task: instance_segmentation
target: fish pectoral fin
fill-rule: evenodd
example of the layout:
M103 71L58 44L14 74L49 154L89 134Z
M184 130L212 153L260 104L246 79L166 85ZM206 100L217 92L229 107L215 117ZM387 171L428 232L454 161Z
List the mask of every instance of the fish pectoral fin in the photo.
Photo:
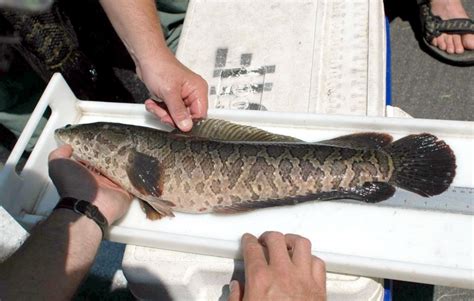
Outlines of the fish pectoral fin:
M329 146L342 147L352 148L357 149L380 149L388 145L393 141L393 137L391 135L382 133L369 132L367 133L360 133L342 136L327 140L319 141L315 143Z
M225 141L259 141L263 142L267 141L280 142L302 142L298 138L271 133L258 128L250 126L242 125L219 119L204 119L195 124L190 132L185 133L178 130L175 130L171 133L175 135L180 135L184 137L198 137L206 139Z
M153 220L161 217L162 216L173 216L172 209L175 205L174 203L161 199L163 183L162 182L162 168L160 162L155 158L146 154L133 150L128 153L128 164L126 170L127 175L132 186L139 193L138 196L144 201L142 207L148 218Z
M224 206L215 206L213 209L213 213L228 214L244 212L269 207L289 205L294 205L309 201L326 201L338 199L352 199L362 201L369 203L376 203L387 199L395 193L395 188L390 184L383 182L366 182L362 186L349 189L343 189L326 192L322 192L300 196L290 197L278 199L271 199L255 201L248 201L236 202L230 205Z
M159 197L162 193L162 184L161 177L162 171L160 162L155 158L146 154L133 150L128 153L128 162L126 170L130 182L135 189L143 195L149 195L155 197Z

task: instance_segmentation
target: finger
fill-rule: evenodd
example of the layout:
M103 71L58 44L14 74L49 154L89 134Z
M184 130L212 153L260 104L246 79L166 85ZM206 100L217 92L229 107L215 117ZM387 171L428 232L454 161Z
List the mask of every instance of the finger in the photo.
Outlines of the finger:
M285 240L285 236L282 233L273 231L268 231L264 233L259 237L259 242L263 245L267 247L269 255L269 264L287 264L291 262L288 252L287 245Z
M73 151L71 146L67 144L65 144L52 151L49 155L48 160L51 161L55 159L66 158L70 158L72 154Z
M203 119L207 117L207 109L208 111L207 104L207 99L204 104L201 100L202 99L198 99L196 100L190 104L189 108L192 119Z
M192 103L190 106L192 116L196 119L205 118L207 117L208 105L208 88L207 83L203 80L205 84L203 88L196 91L196 98Z
M252 274L258 269L267 267L267 261L265 257L262 245L258 241L256 237L248 233L247 233L242 236L241 242L243 251L244 267L246 275Z
M312 276L314 281L318 284L319 284L319 289L321 290L321 294L326 295L326 269L324 261L319 258L315 256L312 256L312 266L311 264L312 270Z
M460 54L462 54L464 52L464 48L462 43L461 36L456 34L457 35L453 35L452 40L453 38L454 49L455 53Z
M242 300L243 294L243 288L237 280L232 280L229 285L230 291L228 301L238 301Z
M192 122L191 117L185 105L183 100L177 92L178 91L174 91L166 95L164 99L170 114L174 122L180 130L186 132L192 129Z
M169 113L166 109L166 105L163 103L156 103L153 99L149 99L145 101L145 107L147 111L153 114L160 119L160 122L164 123L173 127L175 126L175 125Z
M291 258L293 263L298 266L305 267L310 267L312 259L311 248L311 241L299 235L293 234L286 234L285 237L286 243L289 249L289 253L291 254Z
M194 119L201 119L207 117L208 103L208 85L206 81L201 77L196 74L192 81L188 81L183 85L182 96L185 102L185 104L190 110L191 117Z

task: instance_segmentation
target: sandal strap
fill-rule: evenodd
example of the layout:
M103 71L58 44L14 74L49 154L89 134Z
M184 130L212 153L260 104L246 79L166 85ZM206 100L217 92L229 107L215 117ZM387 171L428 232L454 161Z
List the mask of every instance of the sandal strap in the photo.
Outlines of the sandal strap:
M427 41L431 42L431 40L439 36L443 33L459 34L463 34L474 33L474 23L471 19L465 18L459 18L446 20L442 20L439 16L433 15L431 11L431 6L428 0L417 0L420 4L420 2L424 2L420 5L420 14L423 24L424 31L425 37Z

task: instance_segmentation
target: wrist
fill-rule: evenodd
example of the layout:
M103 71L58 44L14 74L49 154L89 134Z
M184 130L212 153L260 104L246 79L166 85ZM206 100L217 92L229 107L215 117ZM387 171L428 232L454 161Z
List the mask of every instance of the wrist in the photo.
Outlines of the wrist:
M116 208L107 202L100 199L97 199L92 202L93 205L95 205L106 219L108 223L109 226L113 224L116 220L120 218L118 215Z
M170 65L174 65L179 62L175 56L167 46L163 49L158 49L145 55L137 56L135 63L137 69L141 69L142 71L147 69L151 69L155 72L162 70L166 66Z
M102 237L104 237L109 225L108 221L97 206L88 201L71 197L62 197L59 201L54 210L63 209L67 209L76 213L76 214L84 216L88 218L92 221L95 222L100 229L102 233Z
M84 238L95 240L97 239L102 240L103 236L101 229L94 221L84 215L76 213L72 210L64 208L58 208L53 211L50 216L50 220L57 225L62 229L67 229L68 233L73 229L81 229L82 234Z

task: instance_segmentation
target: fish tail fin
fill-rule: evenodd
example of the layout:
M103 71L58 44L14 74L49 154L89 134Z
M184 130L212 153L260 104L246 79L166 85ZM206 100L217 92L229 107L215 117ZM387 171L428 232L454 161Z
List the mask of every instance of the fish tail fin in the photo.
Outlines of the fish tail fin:
M440 194L446 190L452 182L455 175L456 164L455 159L455 155L451 149L445 142L430 134L425 133L417 135L410 135L398 140L384 148L391 156L393 161L394 171L390 183L405 189L426 197Z

